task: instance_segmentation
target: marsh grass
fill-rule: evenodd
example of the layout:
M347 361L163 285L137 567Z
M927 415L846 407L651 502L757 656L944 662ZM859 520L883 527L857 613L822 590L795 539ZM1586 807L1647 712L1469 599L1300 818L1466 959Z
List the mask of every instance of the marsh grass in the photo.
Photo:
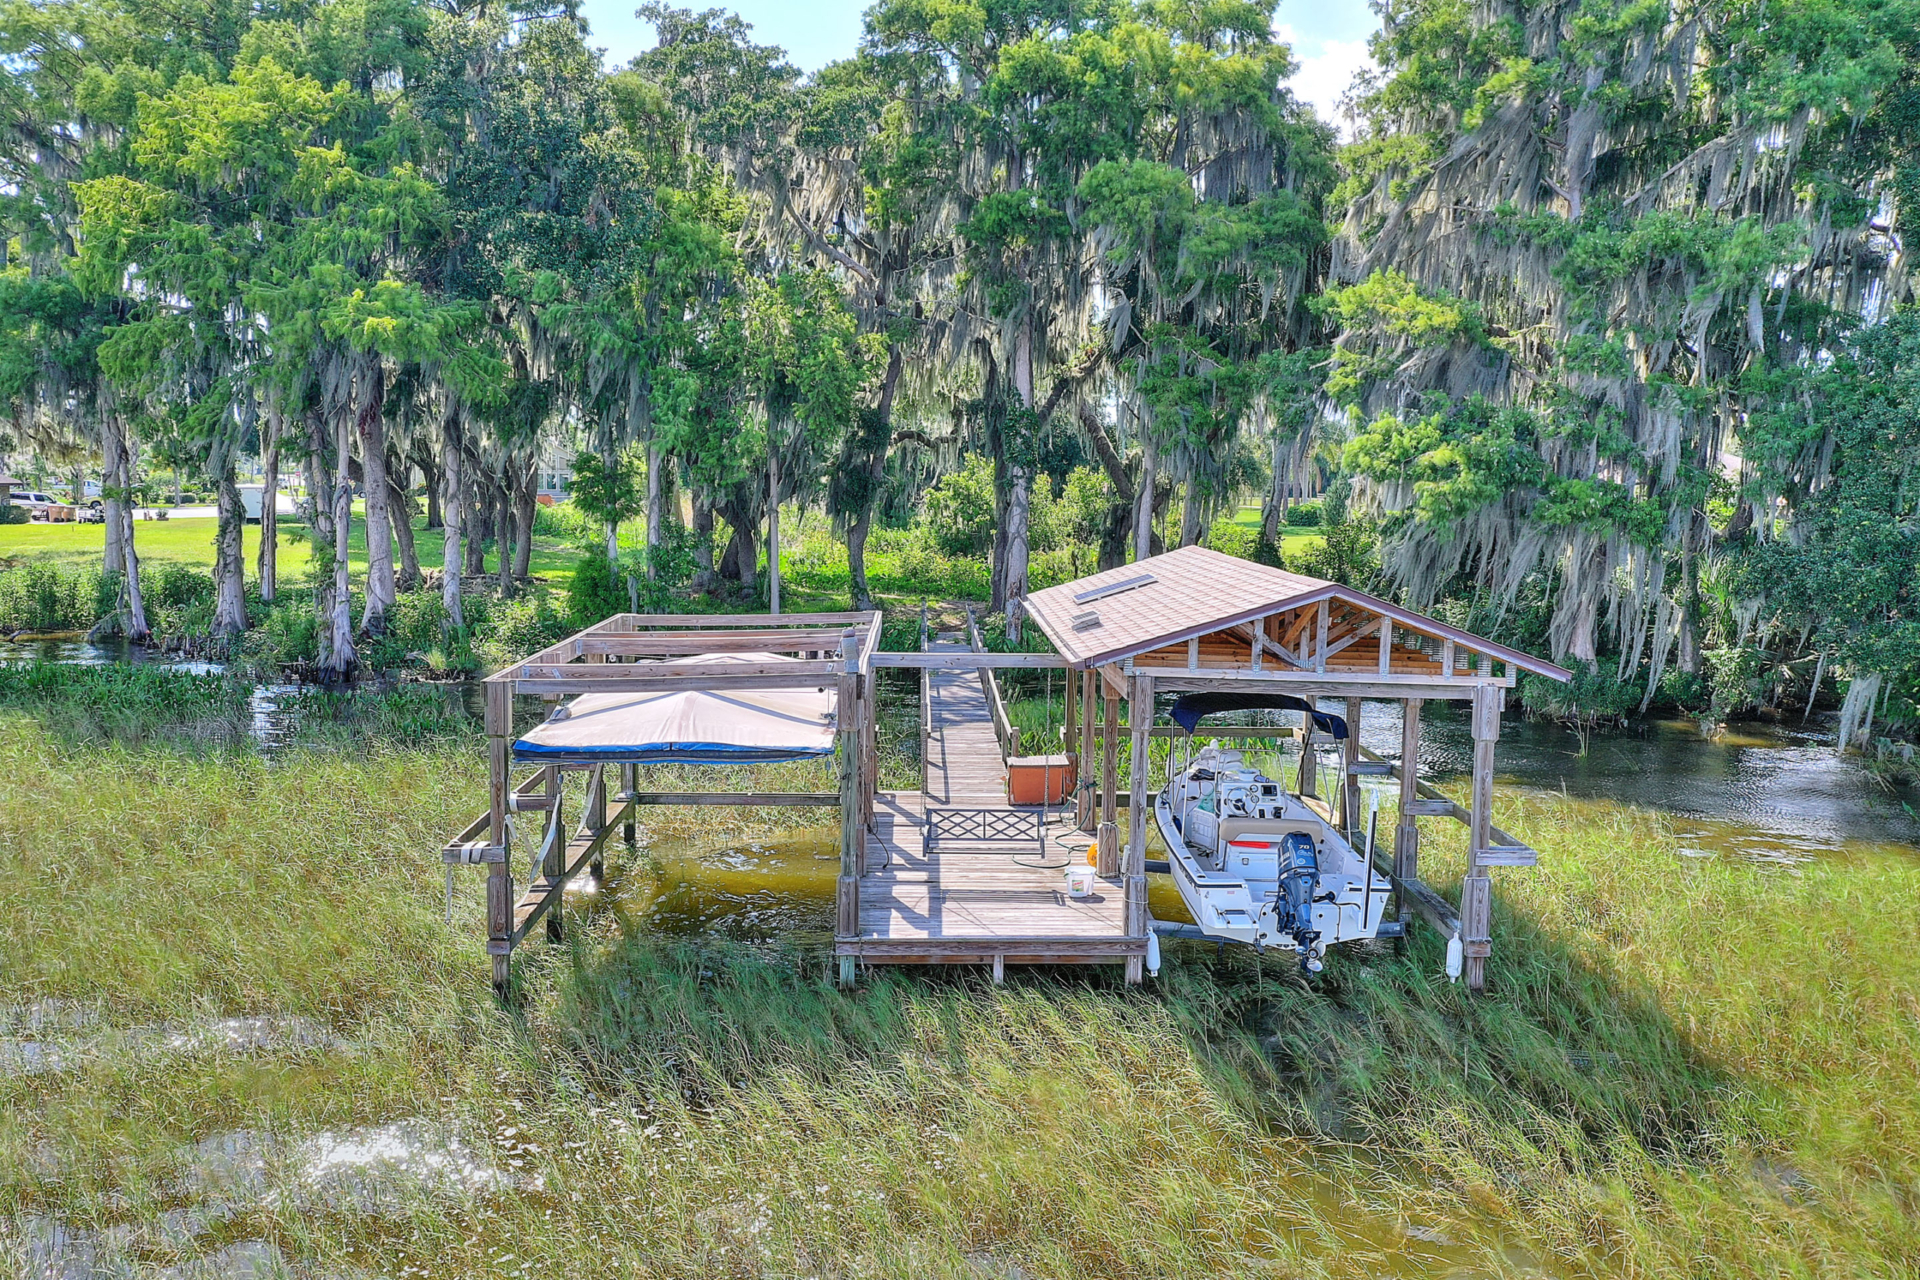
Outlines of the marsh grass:
M874 972L849 994L832 989L825 956L810 949L622 934L618 913L574 914L566 944L523 949L511 1008L496 1007L485 985L480 877L459 878L453 929L444 924L439 844L482 800L481 753L463 738L259 756L65 741L13 710L0 737L0 974L15 1008L66 1010L85 1049L67 1071L0 1074L0 1219L42 1214L91 1231L198 1203L180 1181L194 1144L247 1132L293 1140L417 1118L459 1133L510 1189L462 1194L424 1189L398 1213L316 1203L287 1167L214 1235L141 1255L151 1265L254 1237L313 1265L374 1267L380 1274L786 1275L1281 1276L1550 1272L1602 1276L1912 1275L1919 1252L1920 1106L1913 1089L1920 959L1913 913L1920 873L1910 852L1859 850L1795 868L1680 857L1667 824L1643 812L1502 792L1502 822L1548 852L1539 870L1501 873L1490 994L1474 1000L1441 978L1438 941L1338 955L1311 987L1284 960L1175 944L1158 982L1131 992L1112 976L1017 972L999 989L970 972ZM240 1054L142 1052L137 1029L247 1015L312 1019L341 1043ZM1425 867L1450 892L1463 856L1450 824L1426 823ZM710 812L648 815L659 837L712 830ZM745 775L730 784L814 785Z

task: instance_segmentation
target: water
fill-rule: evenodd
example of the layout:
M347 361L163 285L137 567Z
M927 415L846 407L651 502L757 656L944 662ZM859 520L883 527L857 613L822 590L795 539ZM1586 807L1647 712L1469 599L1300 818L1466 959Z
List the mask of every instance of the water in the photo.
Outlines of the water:
M122 637L99 642L77 639L34 638L20 641L0 640L0 664L13 664L40 661L95 666L118 662L136 663L196 674L217 674L225 669L225 663L195 659L185 659L160 651L131 644Z
M1622 732L1593 735L1583 757L1577 736L1563 727L1507 715L1495 753L1496 774L1502 784L1652 810L1673 816L1683 841L1766 860L1797 861L1858 848L1891 846L1920 853L1920 792L1885 784L1854 757L1841 756L1817 723L1804 732L1796 725L1738 724L1707 734L1693 721L1648 721ZM1421 770L1444 787L1467 774L1472 744L1464 714L1445 709L1423 722ZM1369 704L1362 716L1362 743L1385 756L1398 757L1398 708ZM1464 800L1464 786L1451 791Z

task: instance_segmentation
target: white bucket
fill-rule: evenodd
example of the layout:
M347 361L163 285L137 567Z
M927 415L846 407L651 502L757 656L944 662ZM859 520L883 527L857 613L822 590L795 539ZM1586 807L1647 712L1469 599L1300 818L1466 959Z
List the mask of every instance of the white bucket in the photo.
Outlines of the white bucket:
M1071 898L1083 898L1089 896L1093 891L1095 875L1094 868L1083 863L1065 867L1066 893Z

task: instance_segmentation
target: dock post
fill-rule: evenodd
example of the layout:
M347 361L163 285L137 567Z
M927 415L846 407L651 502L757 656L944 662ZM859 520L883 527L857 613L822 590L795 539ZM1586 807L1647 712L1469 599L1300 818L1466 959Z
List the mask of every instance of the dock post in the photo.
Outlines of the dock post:
M860 814L861 765L860 755L863 742L859 710L858 642L853 628L843 631L840 646L842 669L838 681L837 702L841 833L840 864L836 900L836 934L843 940L857 939L859 931L858 876L865 831ZM838 982L841 987L853 986L856 976L856 956L842 954L839 958Z
M1063 696L1062 752L1067 761L1067 772L1077 783L1080 757L1077 742L1079 709L1076 698L1077 688L1074 674L1070 669L1064 672ZM1048 795L1052 794L1049 775ZM1052 754L1049 749L1044 754Z
M1418 849L1419 835L1417 821L1411 810L1412 804L1418 797L1418 754L1422 700L1417 698L1403 699L1403 718L1399 775L1399 815L1394 847L1393 872L1398 913L1404 929L1411 920L1411 908L1400 886L1418 877Z
M1096 674L1091 667L1080 673L1082 715L1079 730L1079 774L1076 786L1076 827L1083 832L1093 832L1097 824L1096 811L1097 785L1094 776L1095 758Z
M1362 703L1360 698L1346 698L1345 703L1345 715L1348 733L1343 745L1343 777L1341 817L1350 842L1356 840L1359 835L1361 786L1353 767L1359 762L1360 741L1359 737Z
M489 844L502 852L498 860L488 864L487 899L488 931L488 951L492 961L492 983L497 996L506 998L509 984L514 899L507 825L508 774L513 682L498 675L485 684L484 726L488 739L489 777Z
M1149 749L1149 732L1153 717L1153 676L1137 671L1133 677L1129 698L1129 717L1132 739L1130 782L1130 829L1125 866L1124 931L1128 938L1143 937L1147 931L1147 885L1145 871L1146 828L1150 770ZM1126 958L1125 980L1129 985L1141 983L1144 976L1144 956L1131 955Z
M549 818L561 835L555 847L549 849L540 869L539 876L556 885L565 868L566 850L564 815L561 802L562 784L559 768L550 765L544 767L546 790L551 807ZM550 943L564 942L564 892L546 913L546 936ZM590 777L583 812L583 820L598 827L604 818L596 819L595 781L600 776L597 768Z
M629 801L638 791L637 765L633 763L623 763L620 767L620 774L622 793ZM624 823L623 838L630 851L637 849L637 806L630 803L627 809L627 815Z
M1491 880L1481 858L1490 841L1493 765L1504 692L1498 685L1483 683L1474 688L1471 718L1473 757L1468 864L1461 895L1461 924L1464 949L1464 974L1469 991L1484 991L1486 959L1490 953Z
M1312 711L1304 711L1303 716L1300 758L1296 791L1303 797L1311 796L1317 798L1317 759L1313 746L1314 724Z
M1102 758L1100 821L1096 857L1096 875L1106 879L1119 873L1118 859L1115 855L1117 840L1117 812L1119 699L1110 687L1103 687L1103 710L1105 730Z

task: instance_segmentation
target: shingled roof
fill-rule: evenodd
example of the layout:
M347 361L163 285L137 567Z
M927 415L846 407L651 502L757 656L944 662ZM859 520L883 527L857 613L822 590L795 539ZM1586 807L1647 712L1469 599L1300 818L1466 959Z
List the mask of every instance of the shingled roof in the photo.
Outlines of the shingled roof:
M1137 657L1176 643L1238 630L1250 654L1254 620L1297 613L1324 601L1341 606L1350 637L1377 631L1380 620L1389 620L1395 628L1528 671L1564 681L1572 674L1556 665L1340 584L1243 559L1192 545L1030 594L1025 609L1073 668L1091 667ZM1268 651L1287 649L1281 629L1269 621L1272 632L1262 632ZM1407 649L1408 660L1433 661L1416 650Z

